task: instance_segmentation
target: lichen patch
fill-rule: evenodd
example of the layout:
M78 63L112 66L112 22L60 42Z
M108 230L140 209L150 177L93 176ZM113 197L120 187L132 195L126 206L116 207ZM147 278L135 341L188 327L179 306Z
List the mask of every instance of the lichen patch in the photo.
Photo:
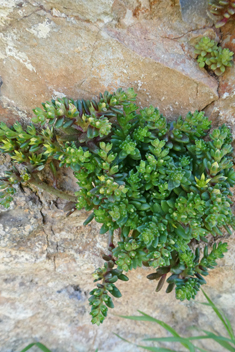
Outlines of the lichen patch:
M37 37L41 39L44 39L48 37L51 30L52 24L52 22L47 19L42 23L39 23L33 26L29 29L26 30L33 34Z

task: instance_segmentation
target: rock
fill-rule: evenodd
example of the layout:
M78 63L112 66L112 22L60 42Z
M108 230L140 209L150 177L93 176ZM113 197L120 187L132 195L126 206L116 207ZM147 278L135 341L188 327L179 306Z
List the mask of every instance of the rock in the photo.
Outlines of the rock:
M207 13L208 1L206 0L190 0L192 1L184 0L180 0L180 3L182 15L183 20L189 23L199 23L204 22L205 24L205 21L209 22L209 18L207 17ZM212 25L212 20L211 23Z
M94 98L102 91L133 86L138 94L138 103L144 107L151 104L160 108L161 112L170 118L206 107L216 125L225 122L233 125L234 107L234 67L221 77L218 97L218 80L206 71L199 69L193 53L193 44L197 38L206 35L219 39L220 33L211 28L210 21L199 14L201 20L184 22L181 17L179 0L125 0L75 1L49 0L2 0L0 6L0 73L2 80L0 103L0 120L10 125L17 120L29 123L32 109L52 97ZM159 326L153 324L127 321L111 314L101 327L91 325L87 297L94 285L91 273L103 263L101 255L106 249L107 235L99 235L100 225L93 221L86 228L82 224L88 215L85 211L75 212L67 218L64 209L65 203L34 188L26 188L24 193L19 189L9 210L1 209L0 218L0 329L1 350L5 352L19 351L32 341L41 341L55 352L94 352L97 347L100 352L136 352L140 350L134 345L130 345L114 336L114 332L133 342L139 343L142 337L168 336ZM195 301L179 302L174 298L174 294L155 293L156 283L145 278L152 271L146 267L130 273L130 282L117 284L124 297L115 300L114 314L137 314L138 309L166 322L183 335L188 335L187 326L196 325L202 328L225 332L209 308L198 304L205 299L200 293ZM215 303L224 309L234 325L234 284L235 280L234 261L234 237L229 240L229 252L207 279L208 283L205 289ZM76 181L68 170L61 170L59 187L74 193L77 189ZM232 48L234 31L228 23L222 30L223 44ZM201 347L219 352L224 350L213 343L202 341ZM10 165L0 155L0 167L3 172ZM44 174L46 180L50 181L50 174Z
M204 70L199 70L196 61L184 53L184 47L180 41L189 32L199 30L200 26L193 23L182 23L179 5L172 6L171 0L152 2L151 8L142 0L141 4L129 1L125 7L122 1L105 0L92 7L91 2L71 2L66 8L63 1L43 1L40 6L33 2L23 1L21 7L12 1L4 8L8 13L4 20L2 32L0 36L0 49L1 75L3 80L1 101L3 108L10 108L13 113L16 109L26 121L32 109L53 97L60 97L65 95L76 98L88 98L95 97L102 91L107 89L112 91L121 86L126 88L132 85L139 94L139 103L143 106L152 104L159 107L162 113L168 116L175 114L185 114L190 110L202 109L217 98L217 81ZM3 110L4 116L8 110Z
M2 212L0 216L0 328L0 340L5 352L18 351L32 341L41 341L56 352L93 351L98 348L99 352L111 351L117 352L122 351L137 352L136 347L123 342L113 335L114 332L133 342L140 343L140 338L167 335L157 324L128 322L110 313L108 319L99 327L91 325L90 320L88 300L89 292L94 286L91 273L103 263L101 255L106 250L107 235L99 235L100 225L93 221L84 228L82 224L89 214L83 211L77 211L67 218L63 209L66 201L59 201L44 192L31 190L25 187L25 193L18 191L10 210ZM117 285L123 294L122 298L114 299L115 307L113 314L136 315L138 309L168 323L182 335L188 335L187 326L195 325L208 329L223 331L218 319L212 319L213 314L210 308L197 304L205 299L200 292L195 301L178 302L173 293L165 295L164 289L159 293L155 292L156 282L147 280L146 276L154 270L147 268L138 269L129 273L130 282L121 282ZM234 253L235 243L234 238L229 238L229 251L220 262L218 267L209 275L205 289L215 303L224 308L232 323L235 314L234 305L234 284L235 280L234 261ZM68 185L68 176L61 179L60 186L76 190L71 174ZM217 345L203 341L200 347L223 352ZM178 348L177 344L171 347Z
M215 126L225 123L232 128L233 136L235 136L235 88L234 90L235 82L235 67L234 64L231 68L227 66L225 73L220 77L219 92L220 99L209 106L206 110L206 112L210 117L213 121ZM222 27L222 34L221 45L223 48L227 48L234 52L235 52L235 46L234 42L235 36L235 31L234 27L233 22L229 21L226 26ZM233 59L234 62L234 56Z

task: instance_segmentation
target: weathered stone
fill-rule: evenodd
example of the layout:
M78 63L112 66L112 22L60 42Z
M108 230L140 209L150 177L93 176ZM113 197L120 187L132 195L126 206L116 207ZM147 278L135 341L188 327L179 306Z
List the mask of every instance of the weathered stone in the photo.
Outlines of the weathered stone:
M159 107L162 113L172 118L207 106L215 125L224 122L233 124L234 110L234 67L228 70L220 79L219 92L221 97L218 101L218 80L199 67L195 60L193 45L200 36L207 35L214 39L219 39L219 34L210 27L210 21L201 16L199 21L182 22L179 0L91 0L87 1L37 0L0 0L0 73L3 83L1 87L0 120L11 124L18 119L28 123L32 108L53 97L67 95L73 97L89 98L97 96L100 91L133 86L138 94L138 101L143 107L152 104ZM63 209L66 203L34 188L30 189L25 188L25 194L19 189L9 210L1 209L0 220L0 345L3 352L16 352L33 340L42 341L55 352L94 352L97 347L100 352L140 351L135 345L129 345L114 336L113 331L134 342L140 342L140 338L167 335L160 327L153 324L127 321L111 314L101 327L91 326L87 296L94 285L91 273L102 264L101 255L106 249L107 235L99 235L99 225L92 221L85 229L82 225L88 214L84 211L76 212L67 218ZM195 301L181 302L176 301L173 293L166 295L164 291L155 293L156 283L145 279L152 270L144 268L130 273L130 282L117 284L124 297L115 300L114 314L136 314L139 309L171 325L182 335L188 335L187 326L195 325L208 329L224 331L209 308L197 303L204 300L200 293ZM205 289L219 306L223 307L233 324L235 315L234 304L235 281L234 260L234 237L229 239L229 251L213 272L209 275ZM70 170L60 170L59 188L73 192L77 190L77 183ZM228 23L223 29L223 44L233 49L234 30ZM203 341L201 347L218 352L223 351L218 345ZM8 166L6 159L0 157L0 165L3 172ZM50 183L50 174L44 173L45 180ZM179 352L179 345L174 347Z
M233 136L235 136L235 88L234 90L235 82L235 66L230 67L226 68L225 73L220 77L219 92L220 99L216 102L210 105L206 110L206 112L214 122L214 125L220 125L225 123L231 127L233 132ZM229 49L235 53L235 35L234 22L228 22L226 26L222 27L222 33L221 46Z
M172 7L172 2L168 0L163 7L162 2L153 3L150 8L143 2L135 7L132 2L125 7L123 2L107 0L96 5L91 1L86 3L79 1L70 3L65 7L63 1L42 1L38 3L22 1L21 7L15 2L10 2L5 9L8 13L4 20L2 33L0 35L0 49L1 73L3 80L1 104L5 107L11 106L13 110L17 108L22 114L41 104L42 101L49 100L52 96L95 97L101 91L108 89L112 91L120 86L125 87L133 86L139 94L139 102L143 105L153 104L159 107L165 115L184 114L191 110L202 109L217 98L217 82L204 71L198 69L197 63L185 54L182 44L178 40L190 31L194 31L198 29L197 25L182 23L179 6Z
M23 194L19 189L11 209L0 214L1 225L0 230L0 265L0 340L5 352L12 352L18 350L33 340L42 341L55 352L94 351L98 347L100 352L139 351L136 347L123 342L113 335L113 331L132 341L140 342L140 338L155 336L166 336L165 332L158 326L148 323L130 323L111 314L101 327L91 326L87 295L94 285L91 273L102 264L101 255L106 249L107 235L99 236L99 225L92 221L87 227L81 226L88 214L83 211L74 213L67 219L63 210L65 202L56 200L39 190L36 194L26 188ZM112 313L125 315L136 314L138 309L165 321L182 334L187 334L187 325L195 325L209 329L222 330L217 319L211 319L212 314L209 308L197 303L204 300L200 293L195 301L179 302L174 297L174 293L166 295L164 291L158 293L154 292L156 283L145 278L153 269L142 268L129 273L129 282L119 282L118 286L124 297L115 300L115 309ZM219 265L208 278L206 290L214 301L225 309L230 319L233 320L235 312L234 307L234 253L235 243L233 237L229 241L229 251ZM68 187L67 177L60 181L60 188ZM209 347L215 351L223 351L210 342ZM74 183L70 180L70 190ZM208 346L204 341L202 347Z
M202 21L204 22L207 20L207 16L208 0L189 0L191 1L185 0L180 0L180 3L182 15L183 20L190 23L198 23Z

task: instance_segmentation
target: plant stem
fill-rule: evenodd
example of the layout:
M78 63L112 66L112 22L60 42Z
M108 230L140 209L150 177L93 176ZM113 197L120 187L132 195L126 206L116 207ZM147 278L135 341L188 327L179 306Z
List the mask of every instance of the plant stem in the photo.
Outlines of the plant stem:
M27 181L28 184L31 184L57 197L63 199L73 202L77 203L77 197L75 196L70 195L64 192L54 188L50 186L43 182L39 179L34 176L34 177Z

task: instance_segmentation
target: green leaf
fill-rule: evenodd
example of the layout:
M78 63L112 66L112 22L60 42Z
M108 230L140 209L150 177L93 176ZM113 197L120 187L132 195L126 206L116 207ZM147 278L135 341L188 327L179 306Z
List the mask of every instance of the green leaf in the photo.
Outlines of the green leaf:
M209 304L216 314L223 324L232 340L234 340L234 333L231 325L228 319L223 317L223 315L220 311L208 296L202 288L201 290L203 293Z
M109 227L105 224L103 224L100 230L100 234L104 234L109 231Z
M32 348L34 345L35 347L35 343L32 343L28 345L22 350L21 351L21 352L25 352Z
M85 226L92 221L95 215L93 211L84 222L83 225Z
M166 275L163 275L160 279L157 286L156 291L157 292L159 292L162 288L164 284L166 279Z
M229 320L225 315L224 318L231 333L231 335L230 336L233 341L234 345L235 343L235 336L233 330L233 329Z
M215 339L219 341L224 341L228 342L233 343L233 341L225 337L221 336L214 335L214 334L210 332L209 331L207 335L195 336L187 338L190 340L194 340L211 339ZM212 334L215 336L210 336L210 334Z
M207 334L207 336L211 338L218 343L223 347L227 349L227 350L231 352L235 352L235 348L230 345L225 339L226 338L221 339L216 335L210 332L211 331L202 330L203 332Z
M167 214L169 211L169 204L168 206L167 201L163 200L161 202L161 207L163 211L163 212Z
M180 181L177 181L169 180L168 186L168 190L171 191L175 188L179 187L180 185Z
M129 279L126 275L122 274L121 274L118 276L119 280L124 281L129 281Z
M37 343L32 343L25 347L21 352L25 352L32 348L33 346L37 346L41 351L46 352L51 352L51 350L49 350L46 346L39 342L35 342Z
M182 344L183 346L187 345L190 352L195 352L195 348L193 344L186 338L181 337L177 337L173 336L174 337L167 337L153 338L149 338L143 339L143 341L147 341L162 342L178 342Z
M113 286L112 284L113 288L112 290L108 290L114 297L119 298L122 296L122 295L118 288L114 285Z
M175 200L171 198L172 199L167 200L167 203L170 208L174 209L175 205Z
M115 333L114 334L114 335L121 339L121 340L130 344L136 345L137 347L137 345L123 338L119 335Z
M156 352L176 352L176 351L168 349L169 348L157 347L151 347L139 345L137 345L137 346L149 351Z
M37 116L33 116L35 117L32 117L31 121L34 123L39 123L39 120Z
M46 346L39 342L38 341L35 345L40 348L43 352L51 352Z
M130 227L124 226L122 230L122 236L127 237L128 236L130 231Z
M114 308L114 305L112 300L110 296L108 301L105 301L106 306L110 308Z
M179 224L178 224L177 228L175 230L176 234L184 239L188 239L188 235L186 233L184 228Z
M118 279L118 278L115 274L112 278L106 279L106 282L110 283L114 283L119 280Z
M170 283L167 288L166 291L166 293L168 293L172 292L175 286L175 285L174 281L173 283Z
M119 316L126 319L138 321L144 321L153 322L158 324L161 326L173 335L173 336L180 337L180 335L171 327L167 324L160 320L154 318L138 310L139 313L143 315L141 316ZM185 347L187 348L186 345Z
M65 129L69 127L73 124L74 120L72 119L73 120L68 120L68 121L64 123L62 127L64 128L62 129Z
M96 128L94 128L90 126L89 125L87 132L87 136L90 140L91 139L97 136L98 134L97 130L94 129Z
M175 142L176 140L177 142L187 144L189 141L189 137L185 135L183 137L179 139L177 138L175 138Z
M55 124L55 128L59 128L63 125L64 121L64 117L59 117L61 118L58 118Z
M150 208L149 204L145 203L146 204L142 204L139 208L139 210L140 210L144 211L149 209Z
M152 211L155 213L157 213L163 215L164 213L161 207L158 203L153 203L155 204L151 206Z
M119 335L117 334L113 334L115 335L123 341L136 346L139 347L140 347L147 350L155 352L155 351L158 352L175 352L177 351L166 349L167 348L157 347L151 347L139 345L133 343L123 338Z

